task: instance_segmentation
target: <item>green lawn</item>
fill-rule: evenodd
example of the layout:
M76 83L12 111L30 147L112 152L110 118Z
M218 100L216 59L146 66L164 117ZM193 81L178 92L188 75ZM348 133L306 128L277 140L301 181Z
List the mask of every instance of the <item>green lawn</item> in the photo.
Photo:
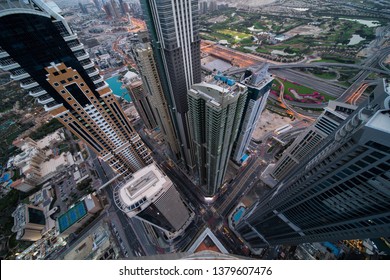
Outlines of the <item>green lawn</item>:
M301 85L295 84L291 82L286 80L280 79L284 85L284 95L288 95L294 98L294 94L290 93L289 89L294 89L300 95L309 95L313 94L316 90ZM326 102L327 102L334 99L334 97L327 95L319 91L316 92L318 92L321 94L320 95L324 96ZM278 86L272 88L276 91L279 86L279 84L274 79L274 83Z
M256 22L255 21L254 26L255 29L268 30L268 28L261 23L260 22Z
M223 30L219 30L216 32L223 34L232 36L234 38L236 37L241 40L245 38L249 37L252 35L245 33L236 31L227 29L221 29Z

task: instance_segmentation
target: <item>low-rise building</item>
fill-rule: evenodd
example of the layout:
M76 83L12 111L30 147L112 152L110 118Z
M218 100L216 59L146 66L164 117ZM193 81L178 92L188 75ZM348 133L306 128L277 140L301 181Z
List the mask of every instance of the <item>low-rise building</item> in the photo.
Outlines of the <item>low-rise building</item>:
M12 229L13 232L17 233L16 238L18 240L32 241L36 241L42 238L46 224L46 218L44 214L43 208L34 206L32 205L20 204L12 214L12 216L14 219L14 225Z

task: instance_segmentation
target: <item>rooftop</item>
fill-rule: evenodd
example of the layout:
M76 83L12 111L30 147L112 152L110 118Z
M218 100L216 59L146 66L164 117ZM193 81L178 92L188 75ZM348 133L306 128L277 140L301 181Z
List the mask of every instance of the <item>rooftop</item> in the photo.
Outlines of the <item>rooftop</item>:
M245 71L245 72L241 78L241 83L247 85L258 88L261 88L267 84L273 79L269 72L268 71L269 67L269 63L262 63L256 66L250 67Z
M233 80L221 75L219 76L217 75L213 77L208 76L205 80L208 82L203 82L196 84L194 84L189 92L189 94L195 97L200 97L207 101L211 106L219 107L223 104L229 104L237 98L242 93L246 92L246 87L243 85L237 83Z
M119 208L127 212L133 210L137 208L149 200L151 202L152 199L156 197L165 189L169 188L173 184L170 180L166 175L161 172L155 164L151 164L139 170L133 174L131 179L122 185L117 187L116 191L117 198L116 202Z
M374 116L367 122L367 126L383 132L390 133L390 110L381 110L377 112L376 112Z
M87 215L87 210L83 200L71 208L57 219L58 220L59 232L61 233L72 226L72 225L76 223L85 216Z

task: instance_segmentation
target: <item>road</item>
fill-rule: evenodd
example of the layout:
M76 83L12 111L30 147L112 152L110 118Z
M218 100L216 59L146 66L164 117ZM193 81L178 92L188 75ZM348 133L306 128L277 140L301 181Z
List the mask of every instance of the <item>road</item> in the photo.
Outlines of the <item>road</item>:
M342 94L346 89L346 87L339 84L340 83L325 80L300 72L288 69L284 69L280 70L270 70L271 73L280 78L284 78L290 81L292 81L304 86L314 89L333 97L337 98L342 95Z

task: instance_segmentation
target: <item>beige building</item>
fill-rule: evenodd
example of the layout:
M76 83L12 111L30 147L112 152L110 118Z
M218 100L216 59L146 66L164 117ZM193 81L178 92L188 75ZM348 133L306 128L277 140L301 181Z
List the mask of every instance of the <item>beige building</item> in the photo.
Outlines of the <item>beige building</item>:
M42 238L46 224L46 219L44 213L43 208L38 207L30 205L20 204L12 214L12 216L14 219L14 225L12 229L13 232L17 233L16 238L17 240L36 241Z
M144 91L148 94L153 112L156 120L160 128L165 140L168 144L173 154L178 157L180 153L178 142L173 125L171 117L169 112L167 100L165 98L162 86L157 69L157 66L153 56L153 51L149 43L139 44L133 49L134 57L137 63L143 83Z
M54 133L38 141L37 142L29 138L16 141L13 144L20 148L23 152L15 156L12 162L13 166L18 168L21 175L21 178L13 182L11 186L13 188L23 192L27 192L48 180L57 173L75 164L74 156L69 152L63 153L57 156L51 155L51 150L47 151L46 147L52 142L61 140L60 136L56 133Z

